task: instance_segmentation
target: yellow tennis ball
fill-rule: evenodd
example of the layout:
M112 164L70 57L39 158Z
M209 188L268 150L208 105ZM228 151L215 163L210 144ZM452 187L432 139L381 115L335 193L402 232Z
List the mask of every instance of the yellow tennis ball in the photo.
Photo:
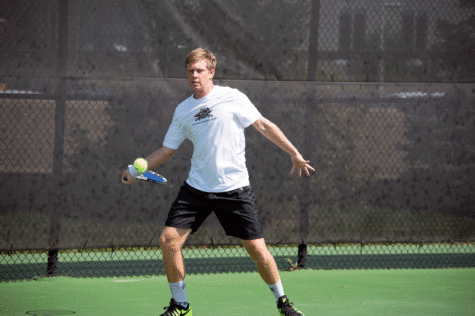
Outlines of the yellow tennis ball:
M134 162L134 166L137 171L141 173L147 172L146 171L148 167L148 162L143 158L137 158Z

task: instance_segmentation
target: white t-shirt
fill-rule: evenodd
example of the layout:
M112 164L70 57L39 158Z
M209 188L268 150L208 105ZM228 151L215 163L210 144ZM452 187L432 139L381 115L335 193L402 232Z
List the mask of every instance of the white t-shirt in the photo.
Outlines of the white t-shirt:
M189 176L186 181L190 186L205 192L225 192L249 185L249 177L245 157L245 142L244 129L255 122L262 115L245 95L236 89L218 86L214 86L211 92L203 98L195 99L191 96L177 106L172 122L166 135L163 145L176 150L187 137L193 144L194 148Z

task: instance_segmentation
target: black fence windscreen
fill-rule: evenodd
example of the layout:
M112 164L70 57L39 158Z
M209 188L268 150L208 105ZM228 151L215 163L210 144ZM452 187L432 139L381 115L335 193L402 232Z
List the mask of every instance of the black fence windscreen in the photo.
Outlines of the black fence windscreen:
M434 266L463 266L474 261L475 221L475 59L475 5L468 0L336 1L323 0L289 1L208 0L134 1L3 0L0 22L0 239L2 268L14 269L17 265L33 272L36 263L27 268L10 260L17 251L38 251L36 262L43 262L47 251L66 251L64 260L73 266L71 257L87 255L67 252L79 249L132 249L157 247L168 210L189 171L192 145L184 142L172 159L158 169L170 181L166 187L143 183L126 187L119 182L122 171L134 158L147 155L161 146L177 104L190 94L183 72L184 56L195 47L206 47L215 53L218 63L215 84L235 87L245 93L264 116L276 123L317 171L310 177L290 177L290 157L250 127L246 132L247 162L267 243L274 246L280 266L297 259L297 244L309 246L306 264L316 268L343 268L368 267L367 251L381 261L378 267L402 267L393 261L418 252L426 243L432 246L421 258L434 263L433 256L442 254L445 259ZM240 241L226 235L213 215L186 241L191 250L223 248L227 258L241 253ZM332 255L344 260L332 264ZM197 260L190 249L189 260Z

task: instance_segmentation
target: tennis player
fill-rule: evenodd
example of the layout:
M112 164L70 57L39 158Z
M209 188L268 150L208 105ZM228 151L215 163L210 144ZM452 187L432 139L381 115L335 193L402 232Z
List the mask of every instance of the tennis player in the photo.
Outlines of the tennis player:
M194 94L177 106L172 122L166 135L162 147L146 158L150 170L156 168L170 158L185 139L189 139L194 146L189 177L180 189L177 197L170 209L160 241L164 265L172 296L171 302L162 316L193 315L186 296L184 260L182 254L182 248L188 236L196 231L209 215L214 212L227 234L241 239L245 248L256 264L259 273L274 295L280 315L303 316L286 297L275 260L266 247L261 226L258 219L256 203L249 180L249 176L245 161L245 144L244 129L251 125L290 155L293 166L291 172L301 176L303 171L307 176L314 170L277 126L262 116L246 95L235 89L213 85L216 66L216 59L210 51L199 48L189 53L185 60L186 78ZM126 185L135 182L127 169L123 174L128 180L121 179Z

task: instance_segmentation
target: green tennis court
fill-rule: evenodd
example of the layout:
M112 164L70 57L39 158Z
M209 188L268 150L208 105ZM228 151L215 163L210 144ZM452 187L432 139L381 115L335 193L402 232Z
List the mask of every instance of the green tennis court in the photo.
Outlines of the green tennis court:
M475 315L475 268L459 269L334 270L299 270L290 272L282 271L281 275L287 295L307 316L312 315ZM77 315L160 315L167 304L170 296L165 276L145 277L95 278L73 278L69 277L41 278L31 281L0 283L0 315L67 315L73 313ZM262 281L257 273L231 273L227 274L207 274L189 275L186 280L188 297L193 307L194 315L263 315L276 315L272 294Z

